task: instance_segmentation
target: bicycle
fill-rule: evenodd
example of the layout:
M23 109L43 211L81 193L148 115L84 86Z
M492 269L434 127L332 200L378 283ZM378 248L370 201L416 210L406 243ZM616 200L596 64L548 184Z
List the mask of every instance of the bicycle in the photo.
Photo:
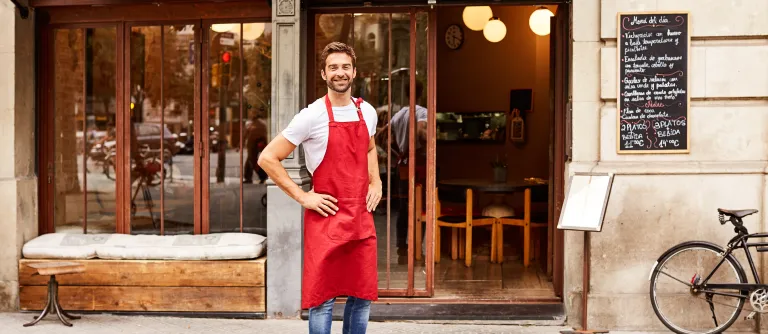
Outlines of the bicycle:
M741 219L758 212L758 210L732 210L718 209L720 225L730 222L734 225L735 236L728 242L726 249L708 241L690 241L681 243L665 251L652 266L649 278L650 284L650 299L655 314L666 327L676 333L719 333L729 328L739 316L748 297L753 311L745 318L750 321L758 313L768 312L768 284L762 284L749 248L755 248L759 252L768 251L768 242L749 243L748 239L768 238L768 233L758 233L750 234ZM743 249L755 282L749 284L746 272L734 252L738 249ZM693 301L702 299L707 302L700 310ZM670 307L660 302L665 297L671 297ZM671 269L678 262L682 267L679 274ZM679 292L670 292L673 287L681 287L686 286ZM682 298L693 296L694 300L686 303ZM678 315L680 320L670 320ZM669 282L660 280L670 278ZM728 303L720 299L729 299ZM717 317L722 314L727 317Z

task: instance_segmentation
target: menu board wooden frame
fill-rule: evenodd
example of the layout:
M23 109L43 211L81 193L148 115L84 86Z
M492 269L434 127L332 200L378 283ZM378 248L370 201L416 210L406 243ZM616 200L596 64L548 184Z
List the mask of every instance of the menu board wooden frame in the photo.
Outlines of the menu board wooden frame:
M690 11L647 11L633 12L617 12L617 47L616 58L617 76L616 85L617 89L616 114L616 146L617 154L685 154L690 153L690 148L691 144L690 137L690 126L691 122L690 111L690 75L686 74L686 148L678 150L621 150L621 144L621 87L622 70L621 53L622 40L621 31L621 21L623 16L636 15L676 15L674 14L686 15L687 20L686 25L686 65L686 69L690 72L690 62L691 50L690 46L691 38Z

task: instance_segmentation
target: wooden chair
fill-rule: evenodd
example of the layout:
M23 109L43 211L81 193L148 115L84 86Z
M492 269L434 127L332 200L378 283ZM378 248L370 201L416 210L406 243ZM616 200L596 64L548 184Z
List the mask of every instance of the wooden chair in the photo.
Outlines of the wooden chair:
M518 215L499 218L497 226L496 236L498 239L496 243L498 249L496 253L499 263L503 263L503 228L505 225L510 226L519 226L523 228L523 258L524 266L528 267L530 263L533 245L531 235L532 229L548 228L548 213L538 214L531 213L531 202L532 192L531 188L526 188L524 194L524 208L522 216ZM533 242L538 245L541 241L540 234ZM542 195L546 198L546 192Z
M496 244L497 240L496 233L497 218L473 214L473 193L471 189L467 189L464 198L466 205L464 215L444 215L441 209L440 193L435 187L436 201L435 210L437 217L435 227L435 262L440 263L441 233L441 227L448 227L452 228L452 259L464 258L466 267L470 267L472 262L472 231L474 227L485 226L491 226L491 262L495 262L496 258ZM421 238L417 238L416 241L420 251ZM465 230L463 234L458 233L460 228ZM419 230L422 224L418 224Z

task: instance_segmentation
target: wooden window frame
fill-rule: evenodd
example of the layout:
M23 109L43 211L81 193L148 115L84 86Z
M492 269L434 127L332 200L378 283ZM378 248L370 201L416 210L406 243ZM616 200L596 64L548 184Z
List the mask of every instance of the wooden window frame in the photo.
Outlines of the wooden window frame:
M38 182L39 200L38 211L39 217L38 226L40 235L55 232L54 211L54 112L54 80L55 42L54 30L59 29L78 29L106 27L115 27L116 31L116 78L115 98L116 102L116 132L117 142L116 173L121 176L120 182L116 182L116 233L130 234L130 204L125 201L130 197L130 173L123 172L130 170L130 135L124 124L130 124L130 114L124 109L130 102L128 70L130 27L144 25L194 24L206 29L210 23L270 23L272 11L266 2L257 2L238 0L225 0L218 2L179 0L169 0L158 6L152 1L98 0L68 1L31 0L30 6L36 8L37 78L36 97L39 121L38 160L38 174L42 180ZM207 121L203 114L202 94L207 92L206 84L208 72L206 59L202 53L209 48L202 44L202 33L196 32L197 54L200 60L196 63L195 107L196 119L195 132L201 133L203 120ZM201 174L195 171L195 234L208 233L210 229L207 210L209 198L203 195L208 188L208 181L204 182ZM195 163L200 163L203 152L197 147L194 154ZM83 205L87 205L87 194L83 194ZM242 182L239 200L242 204ZM243 73L239 73L241 89ZM240 217L240 228L242 232L242 211ZM84 219L84 231L87 231L87 223ZM208 143L200 139L197 143Z

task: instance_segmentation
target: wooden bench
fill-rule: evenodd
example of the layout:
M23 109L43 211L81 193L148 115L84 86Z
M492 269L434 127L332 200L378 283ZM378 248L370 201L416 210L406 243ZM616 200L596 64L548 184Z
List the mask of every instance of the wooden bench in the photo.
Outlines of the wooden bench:
M99 259L65 260L85 266L85 272L58 277L60 303L64 309L74 311L157 312L241 313L253 317L264 317L266 310L266 255L253 260L176 261L172 260L103 260ZM48 262L58 262L62 260L21 259L19 265L20 305L22 310L39 311L45 307L48 281L46 277L35 274L37 270L30 266Z

